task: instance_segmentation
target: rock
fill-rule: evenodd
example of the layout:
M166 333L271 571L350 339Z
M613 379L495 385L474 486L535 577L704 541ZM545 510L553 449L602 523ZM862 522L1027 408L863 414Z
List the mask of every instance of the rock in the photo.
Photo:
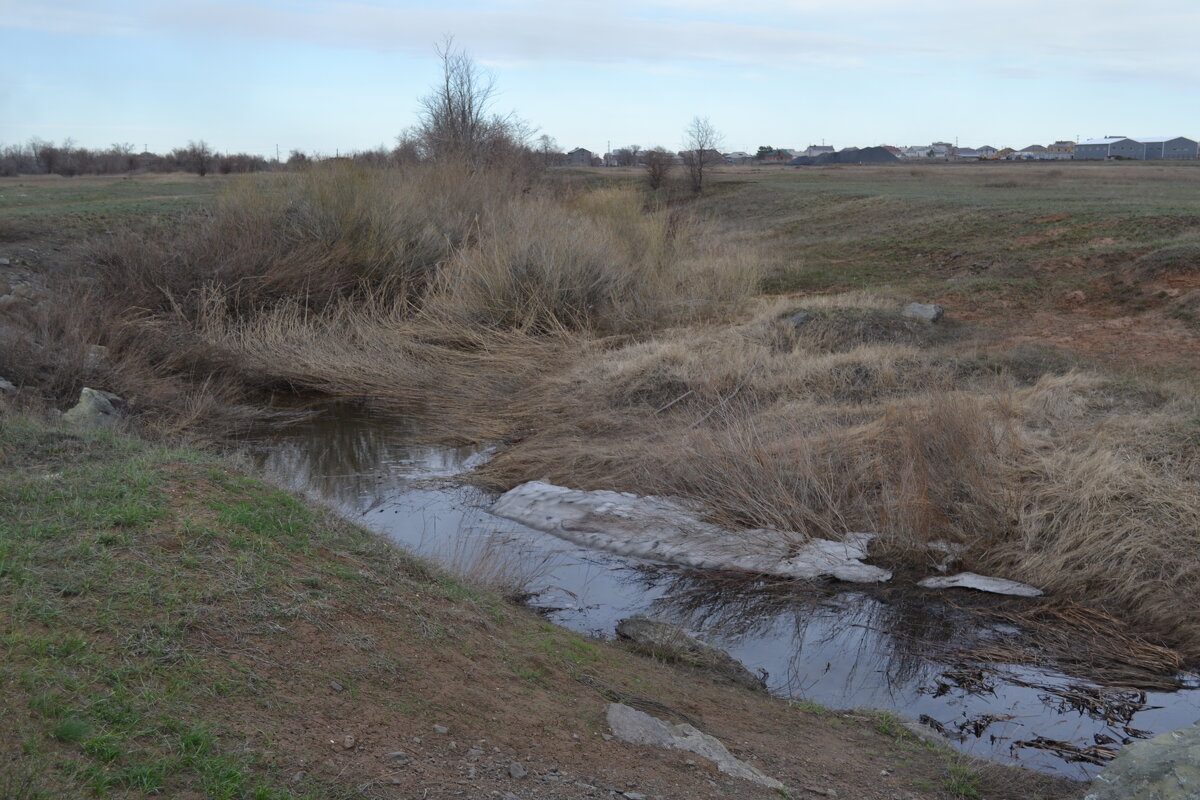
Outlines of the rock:
M335 681L330 681L330 688L335 692L342 692L344 688L341 684Z
M384 756L386 759L400 761L406 761L410 759L407 753L403 751L394 751L388 753Z
M106 364L108 360L109 350L107 347L100 345L90 345L85 355L83 361L83 369L87 372L93 372Z
M615 628L618 636L633 642L640 648L654 655L665 656L713 671L744 687L756 690L764 688L761 680L725 651L702 642L689 635L680 627L663 622L649 619L641 614L620 621Z
M984 576L968 572L964 572L949 576L938 576L926 578L918 582L918 586L931 589L964 588L999 594L1027 597L1036 597L1044 594L1041 590L1027 584L1001 578Z
M766 529L730 531L705 520L703 507L682 500L607 491L578 491L539 481L522 484L499 497L490 512L583 546L613 552L620 555L682 565L698 569L716 569L799 579L831 577L844 581L874 583L890 580L891 572L863 563L873 533L848 533L844 542L806 538L800 534Z
M11 293L15 296L31 300L35 299L40 294L36 287L29 283L20 283L12 288Z
M940 305L912 302L906 306L902 312L902 316L921 320L930 323L936 323L944 316L944 309Z
M118 418L117 410L107 393L86 387L82 389L79 402L72 408L63 414L63 420L70 423L87 427L108 427L114 425Z
M624 792L622 796L628 800L647 800L648 796L642 793L634 792Z
M797 330L814 318L811 313L803 311L799 311L787 317L786 321L792 325Z
M949 744L948 740L931 727L916 721L908 720L901 721L901 726L918 739L926 743L945 746Z
M351 735L347 735L343 737L341 743L343 748L349 750L354 748L357 743L357 741L355 737Z
M7 266L11 266L11 260L7 258L0 258L0 267Z
M1116 757L1094 780L1091 789L1083 800L1200 800L1200 723L1187 728L1168 732L1151 739L1125 746Z
M611 703L606 710L607 721L617 739L632 744L654 746L691 752L713 761L722 773L739 778L776 790L781 790L785 788L781 782L764 774L754 767L743 762L733 756L719 740L686 724L672 725L621 703Z
M518 779L524 778L528 775L528 771L521 763L514 761L509 763L508 771L511 778Z
M4 378L0 378L0 394L15 394L18 390L14 384Z
M432 726L435 733L444 735L449 733L449 729L445 726L437 724Z

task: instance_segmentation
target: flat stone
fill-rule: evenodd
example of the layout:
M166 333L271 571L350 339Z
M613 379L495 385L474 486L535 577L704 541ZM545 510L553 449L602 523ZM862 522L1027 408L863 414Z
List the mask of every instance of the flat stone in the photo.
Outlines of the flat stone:
M528 771L521 763L514 761L509 764L508 769L509 775L514 779L520 779L524 778L528 775Z
M607 491L581 491L536 481L519 485L497 499L490 512L583 546L633 557L702 569L732 571L799 579L830 577L849 582L875 583L890 580L891 572L862 562L874 533L848 533L844 541L813 539L797 533L767 529L729 530L706 521L701 506L682 500Z
M963 588L999 594L1026 597L1035 597L1043 595L1043 591L1027 584L1006 579L979 575L971 572L964 572L949 576L937 576L926 578L918 582L919 587L931 589Z
M0 266L9 266L12 264L11 263L10 259L6 258L0 258Z
M1151 739L1125 746L1116 757L1094 780L1091 789L1083 800L1200 800L1200 722L1190 727L1165 733Z
M0 378L0 394L15 394L18 390L14 384L4 378Z
M608 706L606 713L608 723L617 739L632 744L653 746L690 752L713 761L722 773L758 784L774 790L781 790L785 788L781 782L764 774L756 768L734 757L719 740L686 724L671 724L620 703L613 703Z
M937 323L944 315L944 308L939 305L913 302L907 305L902 312L902 316L918 319L931 323Z
M440 734L448 734L449 730L446 726L436 724L432 726L435 733Z

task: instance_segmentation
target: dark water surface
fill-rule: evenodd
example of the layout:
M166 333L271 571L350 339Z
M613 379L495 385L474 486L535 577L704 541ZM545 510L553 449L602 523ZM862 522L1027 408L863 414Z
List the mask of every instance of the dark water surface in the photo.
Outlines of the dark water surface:
M987 623L925 593L855 588L849 584L808 585L720 581L691 572L589 550L487 513L488 496L445 480L486 460L487 451L413 445L412 427L396 419L341 408L294 427L245 441L246 447L260 465L280 481L331 506L358 523L386 535L416 554L437 559L467 574L481 566L527 584L534 605L555 623L595 636L611 637L617 620L638 613L675 622L734 655L754 672L764 671L772 693L835 708L867 707L892 710L911 718L926 717L963 738L954 745L964 752L1082 778L1100 768L1045 749L1049 739L1080 749L1138 738L1189 725L1200 719L1200 683L1184 675L1182 691L1143 693L1105 690L1055 672L1003 664L965 665L949 653L986 640L1010 641L1019 632L1013 627Z

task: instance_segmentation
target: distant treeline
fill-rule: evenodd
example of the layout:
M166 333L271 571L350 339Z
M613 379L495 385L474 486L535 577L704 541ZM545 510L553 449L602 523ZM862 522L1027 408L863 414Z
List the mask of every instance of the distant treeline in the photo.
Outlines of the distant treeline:
M33 138L29 143L0 146L0 176L55 174L64 176L116 174L138 172L163 172L188 171L203 175L211 173L244 173L271 169L279 165L256 154L215 152L203 141L193 142L164 154L145 151L137 152L131 144L114 144L104 149L94 149L75 145L70 139L58 144Z
M285 160L268 159L259 155L244 153L225 153L214 151L202 140L163 154L146 151L137 152L131 144L114 144L102 150L78 146L68 139L60 144L34 139L24 144L0 145L0 177L47 174L66 176L141 173L193 172L202 176L210 173L225 174L294 169L334 157L373 167L385 167L434 159L435 153L412 137L400 136L394 148L381 147L331 156L292 150ZM524 163L528 167L558 166L566 163L567 157L549 137L543 136L532 146L503 137L490 143L488 160Z

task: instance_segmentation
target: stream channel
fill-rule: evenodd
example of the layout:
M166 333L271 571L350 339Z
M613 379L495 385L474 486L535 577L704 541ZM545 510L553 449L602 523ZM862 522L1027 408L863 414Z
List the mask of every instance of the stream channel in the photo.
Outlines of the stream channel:
M612 639L617 621L638 613L681 625L701 639L722 648L762 676L772 694L833 708L874 708L941 725L962 752L1083 779L1099 770L1096 751L1200 721L1200 682L1193 675L1180 675L1180 691L1109 690L1056 672L1025 666L973 663L952 655L973 643L1011 640L1019 631L1005 624L987 623L956 608L950 593L866 588L852 584L713 580L696 572L590 550L490 514L488 495L450 480L487 459L486 449L416 446L411 424L358 409L335 408L306 422L243 441L254 461L280 482L336 509L349 519L386 536L410 551L466 573L484 563L493 573L506 571L527 585L530 605L551 621L591 636Z

